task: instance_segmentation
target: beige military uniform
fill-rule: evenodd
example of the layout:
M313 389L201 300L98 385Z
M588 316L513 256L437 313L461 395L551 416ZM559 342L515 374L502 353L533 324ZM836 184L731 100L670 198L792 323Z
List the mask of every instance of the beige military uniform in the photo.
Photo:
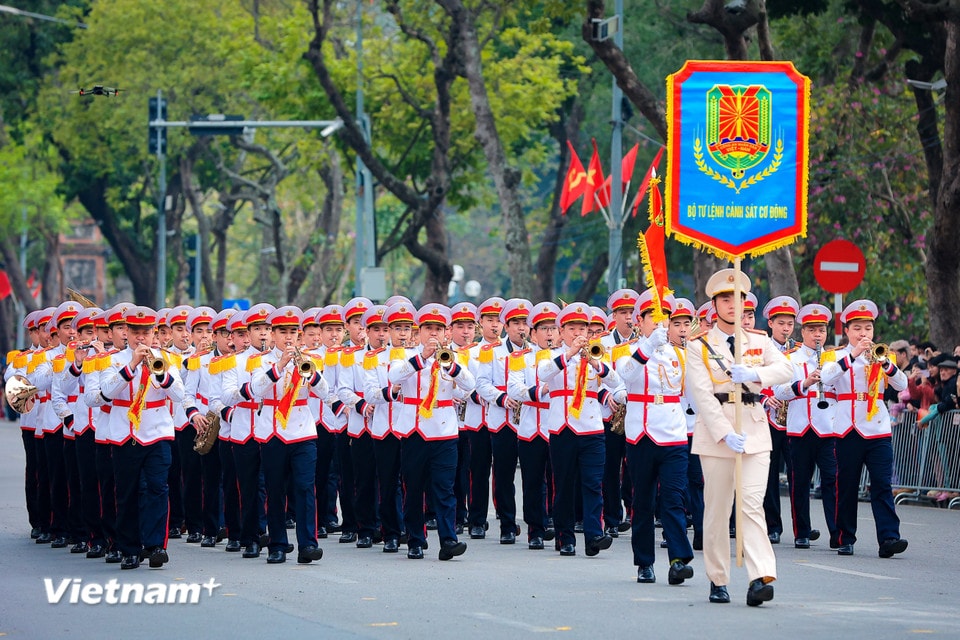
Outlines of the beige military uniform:
M688 341L686 355L687 370L686 391L697 407L698 415L693 438L692 452L700 456L705 481L704 560L707 576L716 585L729 585L730 550L728 521L735 490L734 472L736 454L724 443L724 437L734 431L735 406L732 401L735 386L727 373L735 361L726 336L717 325L703 336ZM776 577L776 561L767 533L762 503L765 495L770 459L771 441L765 413L760 402L760 389L792 380L792 365L763 332L742 331L740 338L742 364L754 367L761 381L744 384L756 401L742 406L740 432L746 436L742 458L743 516L737 535L743 537L745 560L750 580ZM729 394L722 403L715 394Z

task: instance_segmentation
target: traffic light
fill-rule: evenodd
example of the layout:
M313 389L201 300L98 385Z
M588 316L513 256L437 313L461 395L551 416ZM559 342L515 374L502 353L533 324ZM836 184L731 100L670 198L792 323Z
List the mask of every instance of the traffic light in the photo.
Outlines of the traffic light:
M166 154L167 150L167 131L166 127L153 127L149 127L148 150L148 154ZM149 98L148 123L157 120L167 120L167 102L165 98L155 98Z

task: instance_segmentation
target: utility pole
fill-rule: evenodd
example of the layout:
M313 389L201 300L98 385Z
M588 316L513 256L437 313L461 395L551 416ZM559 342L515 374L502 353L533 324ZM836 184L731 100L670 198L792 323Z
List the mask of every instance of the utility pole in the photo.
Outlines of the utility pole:
M25 205L22 209L22 228L20 242L19 262L21 273L26 274L26 252L28 240L27 233L27 209ZM16 344L19 346L25 346L25 331L22 320L17 323L17 340ZM17 300L17 308L20 316L25 316L26 308L26 301Z
M373 176L358 154L356 162L356 231L355 274L355 295L364 295L375 298L379 296L369 295L365 281L365 271L376 267L376 242L373 212ZM356 46L357 68L356 119L363 132L365 140L369 146L371 138L370 122L364 108L363 46L362 33L362 0L357 0L356 17Z
M623 129L622 112L623 94L617 83L616 77L612 80L612 115L611 170L610 215L608 252L609 256L608 288L611 293L623 286L623 265L622 248L623 242L622 233L624 225L622 179L622 133ZM623 46L623 0L615 0L615 11L618 22L614 37L615 45L622 50Z
M156 309L162 308L165 303L166 281L166 238L167 234L166 225L166 170L165 157L167 137L166 128L150 126L150 149L155 151L159 168L158 195L158 225L156 247L157 252ZM166 117L166 102L162 96L162 91L158 89L156 99L151 101L149 117L153 121L164 121Z

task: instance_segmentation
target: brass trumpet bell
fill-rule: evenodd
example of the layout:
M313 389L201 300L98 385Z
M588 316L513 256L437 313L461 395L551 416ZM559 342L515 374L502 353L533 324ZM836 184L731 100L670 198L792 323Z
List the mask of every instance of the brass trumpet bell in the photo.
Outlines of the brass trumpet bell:
M305 378L312 378L316 370L316 366L312 359L309 355L305 356L300 348L296 348L293 357L294 362L301 376Z
M455 353L450 349L445 347L438 350L436 354L436 359L442 368L447 368L451 367L455 360Z
M150 371L155 375L161 375L165 373L166 369L166 364L161 354L159 354L155 351L152 350L152 356L149 362Z
M591 360L600 361L606 354L606 349L601 343L593 343L584 349L584 356Z
M6 400L10 407L19 414L23 414L29 412L33 408L35 396L39 393L39 389L35 386L31 384L27 378L21 375L14 375L7 381L4 391Z
M869 357L872 362L879 362L887 360L889 356L889 348L887 344L883 343L874 343L871 347L869 354Z

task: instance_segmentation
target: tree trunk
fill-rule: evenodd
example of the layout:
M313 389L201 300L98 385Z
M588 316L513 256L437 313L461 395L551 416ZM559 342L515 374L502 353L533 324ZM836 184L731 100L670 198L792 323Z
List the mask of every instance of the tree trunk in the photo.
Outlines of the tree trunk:
M790 247L783 247L763 256L765 262L769 287L769 293L771 297L786 295L791 297L801 303L798 281Z
M44 307L57 306L64 300L64 287L62 269L60 262L59 245L59 234L53 231L42 233L45 245L44 262L41 271L40 280L42 284L41 298Z
M705 290L707 282L712 274L721 269L728 267L729 263L722 259L716 257L711 254L694 249L694 302L699 306L708 300Z
M446 303L448 299L448 285L454 273L447 252L447 246L445 226L445 211L441 208L427 219L425 226L426 242L422 244L415 238L405 241L405 246L412 255L426 264L425 284L420 303L424 304L432 302Z
M497 191L504 227L504 244L506 252L508 270L512 281L511 292L514 297L530 298L533 292L531 270L531 256L522 203L518 192L521 181L521 174L519 170L509 165L498 131L490 103L482 67L481 48L475 24L475 16L465 8L461 0L437 0L446 11L455 25L459 26L459 40L456 44L462 53L463 64L476 123L475 137L481 145Z
M27 313L38 308L31 291L26 281L26 275L21 269L17 252L11 242L15 236L9 233L0 235L0 255L3 259L5 270L7 274L14 294L23 306Z
M586 277L583 281L580 288L577 292L575 300L588 303L593 297L602 278L609 264L609 253L605 251L597 257Z
M288 299L297 301L300 306L318 304L329 304L330 293L336 288L342 274L342 265L335 265L336 257L336 241L339 231L343 208L343 175L338 152L330 148L329 153L329 160L319 167L318 172L326 187L326 193L317 220L313 237L291 271L288 287ZM306 288L300 291L305 282Z
M960 253L957 249L957 240L960 236L960 15L952 15L945 21L946 33L946 46L944 62L944 77L947 83L943 105L945 113L944 126L942 172L939 176L939 188L935 203L933 228L929 236L930 240L926 270L928 287L928 300L932 339L943 351L950 351L960 343Z

